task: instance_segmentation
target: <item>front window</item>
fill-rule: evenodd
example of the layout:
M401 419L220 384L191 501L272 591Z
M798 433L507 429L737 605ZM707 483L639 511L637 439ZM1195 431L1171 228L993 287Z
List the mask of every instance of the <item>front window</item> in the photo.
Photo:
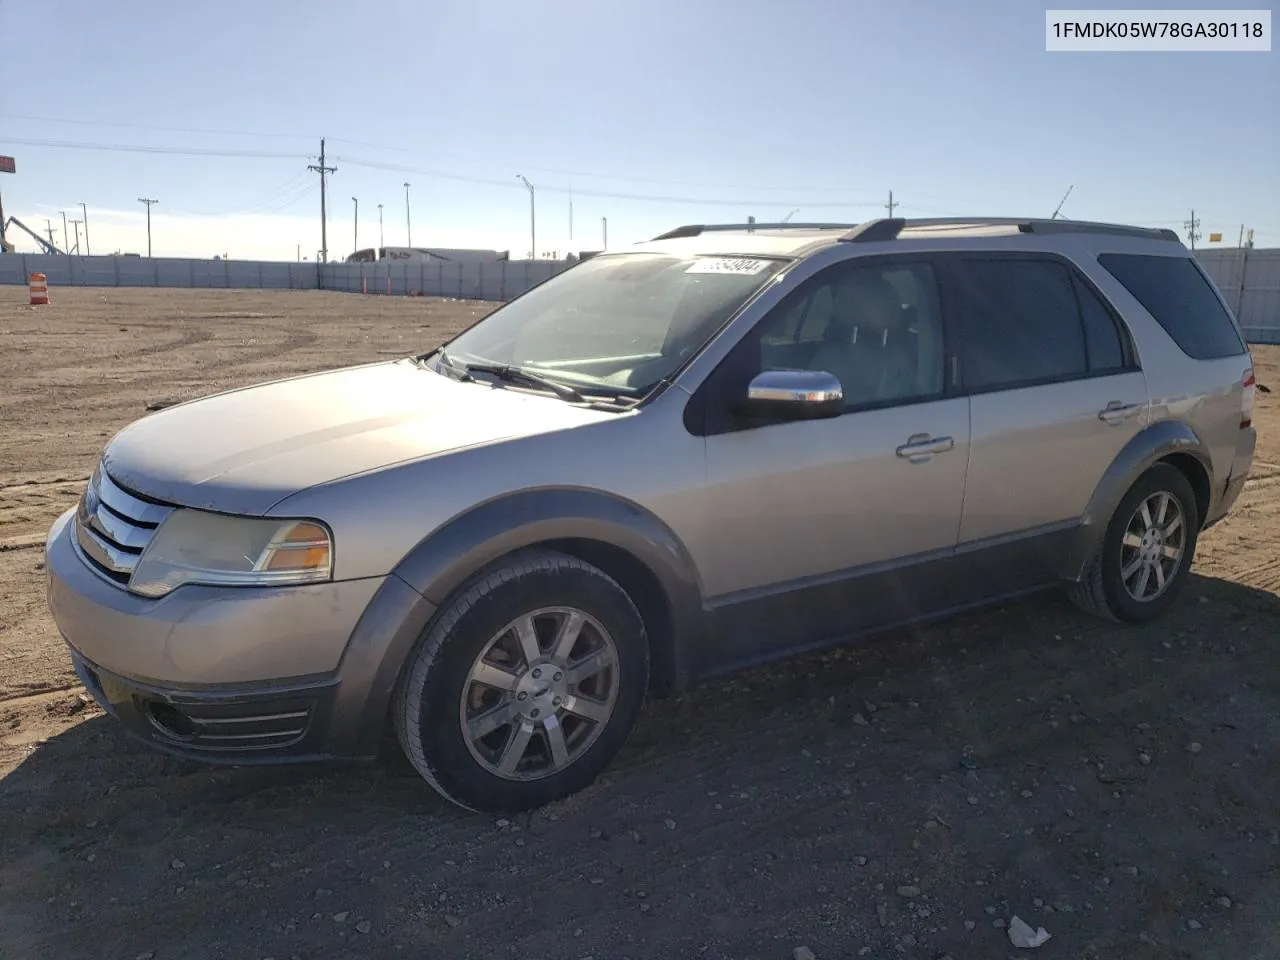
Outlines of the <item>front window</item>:
M584 393L639 396L670 375L695 353L748 299L787 264L783 259L631 253L595 256L507 304L449 343L445 348L451 362L466 364L502 364L569 384Z

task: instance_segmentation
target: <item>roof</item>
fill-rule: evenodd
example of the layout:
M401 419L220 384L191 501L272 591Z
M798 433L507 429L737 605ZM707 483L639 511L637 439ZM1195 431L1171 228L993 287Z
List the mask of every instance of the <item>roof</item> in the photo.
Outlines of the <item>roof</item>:
M857 224L734 224L688 225L676 228L640 245L686 255L714 253L752 254L768 256L799 257L815 250L842 242L861 243L891 243L897 241L1005 237L1027 234L1044 235L1092 234L1181 243L1174 231L1110 223L1039 218L970 217L937 219L876 219Z

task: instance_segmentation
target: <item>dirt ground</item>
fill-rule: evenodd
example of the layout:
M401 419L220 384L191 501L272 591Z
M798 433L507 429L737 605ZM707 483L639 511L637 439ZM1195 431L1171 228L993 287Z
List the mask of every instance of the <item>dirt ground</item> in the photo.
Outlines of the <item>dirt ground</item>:
M1280 394L1259 394L1256 471L1232 517L1203 537L1190 587L1168 620L1139 630L1097 624L1054 596L708 683L677 700L652 703L621 757L591 790L539 813L506 821L450 809L394 757L373 767L209 768L173 760L131 741L80 692L44 603L41 538L56 514L74 503L104 442L154 402L427 348L489 310L485 304L295 292L55 290L50 308L28 309L22 288L0 291L0 958L152 958L535 957L553 959L791 958L800 946L830 958L1268 958L1280 956L1280 506ZM1016 915L1053 938L1035 951L1015 951L1003 928ZM1280 348L1255 348L1259 382L1280 388Z

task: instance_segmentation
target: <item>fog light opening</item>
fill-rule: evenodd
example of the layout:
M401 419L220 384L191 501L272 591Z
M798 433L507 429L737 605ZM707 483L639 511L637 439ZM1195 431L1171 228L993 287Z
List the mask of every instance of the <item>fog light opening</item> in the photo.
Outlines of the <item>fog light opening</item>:
M193 721L183 713L174 707L166 703L153 701L149 701L146 706L147 715L151 723L164 735L173 739L182 740L191 740L197 735L197 728Z

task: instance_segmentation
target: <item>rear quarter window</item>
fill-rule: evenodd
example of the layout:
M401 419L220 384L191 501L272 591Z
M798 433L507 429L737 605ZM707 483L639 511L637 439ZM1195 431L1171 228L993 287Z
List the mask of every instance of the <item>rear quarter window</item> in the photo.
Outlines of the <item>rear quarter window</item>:
M1187 355L1194 359L1208 360L1243 355L1247 350L1230 316L1207 279L1191 258L1125 254L1103 254L1098 257L1099 263L1133 295Z

